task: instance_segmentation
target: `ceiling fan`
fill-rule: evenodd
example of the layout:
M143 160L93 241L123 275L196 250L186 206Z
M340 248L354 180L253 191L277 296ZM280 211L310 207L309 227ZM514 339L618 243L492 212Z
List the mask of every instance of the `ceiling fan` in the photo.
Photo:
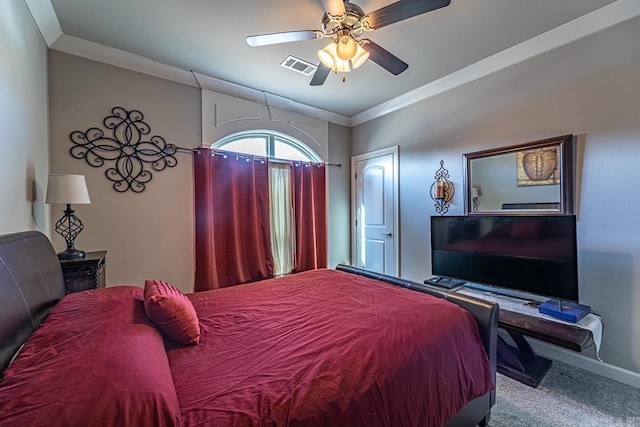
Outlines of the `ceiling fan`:
M249 36L245 39L250 46L262 46L282 43L326 38L332 41L318 52L320 63L309 85L318 86L324 83L330 71L339 72L347 72L360 67L368 58L396 76L408 68L408 64L369 39L362 38L363 34L408 18L429 12L449 5L451 0L401 0L367 14L357 5L346 0L321 0L325 10L322 20L322 30L305 30L282 32Z

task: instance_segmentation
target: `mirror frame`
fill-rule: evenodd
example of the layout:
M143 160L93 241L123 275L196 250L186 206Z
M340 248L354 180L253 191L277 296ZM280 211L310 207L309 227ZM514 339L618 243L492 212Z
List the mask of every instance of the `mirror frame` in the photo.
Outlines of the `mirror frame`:
M575 139L573 135L566 135L557 137L494 149L490 149L464 154L464 160L463 164L464 170L464 209L465 215L533 215L563 214L568 215L574 213L574 151ZM557 147L560 154L560 208L556 210L519 209L510 211L503 210L497 211L473 211L471 196L471 161L476 159L534 149L547 147Z

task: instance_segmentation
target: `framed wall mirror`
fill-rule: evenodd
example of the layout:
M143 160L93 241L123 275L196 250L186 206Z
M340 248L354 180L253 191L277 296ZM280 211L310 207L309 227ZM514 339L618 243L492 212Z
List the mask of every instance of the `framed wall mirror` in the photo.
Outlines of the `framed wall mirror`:
M507 215L522 214L574 214L574 135L563 136L495 149L486 150L464 154L464 180L465 214L503 214Z

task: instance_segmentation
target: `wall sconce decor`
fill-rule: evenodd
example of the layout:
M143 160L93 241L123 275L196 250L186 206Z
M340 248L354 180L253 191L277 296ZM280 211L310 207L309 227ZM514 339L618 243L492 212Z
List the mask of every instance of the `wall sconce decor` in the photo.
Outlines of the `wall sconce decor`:
M48 180L46 199L46 204L66 204L66 209L63 217L56 222L55 226L55 230L65 239L67 246L66 250L57 254L59 259L67 259L84 258L86 252L75 249L75 240L84 227L79 218L75 216L74 211L71 207L71 204L91 204L84 175L60 174L50 174Z
M106 136L100 128L90 128L85 132L75 131L70 134L70 138L74 145L70 150L71 156L78 159L85 159L90 166L98 168L103 166L106 161L114 161L113 166L105 170L105 176L114 183L113 187L116 192L125 192L129 190L139 193L145 190L146 185L152 178L152 172L146 169L146 165L150 165L153 170L161 171L168 167L173 167L177 165L177 160L174 156L177 150L177 146L173 144L167 144L163 137L155 135L144 141L144 136L150 133L150 126L143 121L143 115L140 111L134 110L128 111L120 107L115 107L111 110L112 115L106 117L103 121L105 127L112 130L112 137Z
M476 212L478 209L478 199L481 195L480 187L472 187L471 191L472 203L472 211Z
M443 215L447 213L455 192L454 184L449 181L450 176L448 170L444 168L444 161L440 160L440 167L435 174L435 180L430 189L430 196L435 203L434 206L438 214Z

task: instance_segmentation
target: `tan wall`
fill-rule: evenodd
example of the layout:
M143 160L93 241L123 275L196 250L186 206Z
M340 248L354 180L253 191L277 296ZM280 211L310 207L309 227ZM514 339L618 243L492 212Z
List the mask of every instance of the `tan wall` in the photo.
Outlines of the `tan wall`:
M53 51L49 55L51 142L51 173L75 173L85 175L92 204L74 206L77 216L83 221L85 228L76 241L76 247L85 250L107 250L107 281L109 285L130 284L142 286L147 278L163 279L186 291L193 291L193 233L192 160L190 154L177 154L178 165L154 174L143 193L117 193L105 176L106 166L112 166L111 162L100 168L91 167L83 160L73 158L68 152L72 145L69 135L74 130L86 131L90 127L102 128L108 136L112 135L102 122L115 106L141 111L152 132L147 136L159 135L167 141L185 147L198 147L201 139L201 112L200 91L195 88ZM53 243L57 251L66 247L58 233L53 233ZM61 217L64 206L52 206L52 222Z
M640 158L640 34L640 21L636 19L526 62L353 129L352 154L359 154L399 144L400 164L401 267L402 276L420 281L431 274L429 215L436 215L428 191L442 158L457 189L450 214L463 214L463 153L574 133L578 136L577 204L580 299L602 315L606 324L601 355L605 362L640 373L640 227L638 222L640 169L637 165Z
M49 227L48 209L44 202L44 190L46 186L48 171L48 126L47 103L47 48L26 7L23 0L3 0L0 4L0 234L35 229L48 233Z
M160 135L168 142L184 147L198 147L202 139L201 93L199 89L57 52L50 51L51 172L60 173L78 173L86 176L92 204L73 206L86 227L76 242L76 247L85 250L107 250L107 285L126 284L143 285L146 278L164 279L185 291L193 291L194 263L192 160L191 154L177 154L178 166L153 173L153 178L143 193L117 193L104 175L106 167L93 168L84 161L71 157L68 150L73 146L68 135L73 131L96 127L108 131L101 122L115 106L141 111L153 135ZM349 224L349 211L342 206L349 193L348 168L329 168L330 262L344 261L344 254L349 254L349 235L343 231ZM333 162L348 165L349 133L346 127L325 124L331 133L330 144L321 151ZM54 232L53 243L58 251L66 247L61 237ZM64 206L53 206L52 221L61 217Z

